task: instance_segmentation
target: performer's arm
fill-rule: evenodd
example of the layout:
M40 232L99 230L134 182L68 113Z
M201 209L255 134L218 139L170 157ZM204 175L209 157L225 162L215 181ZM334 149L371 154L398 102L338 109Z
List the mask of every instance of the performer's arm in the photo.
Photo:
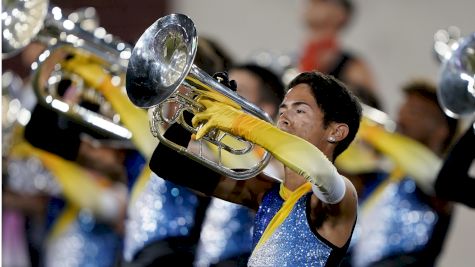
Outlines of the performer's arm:
M65 61L62 67L69 70L73 71L82 77L88 85L100 91L108 102L112 105L114 111L119 115L124 126L132 132L131 140L146 159L150 158L154 148L157 144L157 140L148 129L148 116L146 111L135 106L132 103L122 91L120 87L112 84L112 77L100 64L87 56L80 55L77 55Z
M471 177L469 174L469 168L474 163L475 155L475 129L472 127L469 128L452 149L445 160L436 180L435 185L436 194L443 198L462 203L472 208L475 208L475 199L474 195L475 189L475 177Z
M261 198L265 191L272 186L273 180L259 177L245 180L237 180L225 177L200 164L188 157L179 153L163 144L159 143L153 154L149 164L152 171L162 178L172 182L195 190L207 195L211 195L232 202L245 205L253 209L257 209ZM172 124L165 134L165 138L181 146L186 147L190 139L190 133L181 126L177 124Z
M434 195L434 184L437 174L441 167L442 163L441 159L429 149L420 143L407 137L397 133L391 133L384 130L379 126L373 124L363 119L357 136L371 145L376 149L391 159L397 165L405 171L427 195Z
M215 127L238 136L259 145L271 153L276 159L280 161L286 166L306 178L313 186L313 191L320 200L326 203L335 204L341 201L345 194L346 187L344 179L337 171L334 165L328 160L324 154L313 145L303 139L280 130L273 125L228 105L207 99L203 99L199 102L206 107L205 111L196 114L193 119L194 126L201 122L206 122L198 132L195 138L199 139L211 129Z
M122 210L125 206L126 200L126 187L119 183L115 183L105 187L99 179L104 179L103 177L99 178L92 175L91 172L79 165L75 162L67 160L41 149L31 146L28 142L23 142L16 145L12 150L11 157L19 159L29 157L35 157L40 160L46 169L53 175L60 186L64 197L69 201L78 207L89 210L98 218L110 222L116 222L122 215Z
M185 186L203 193L210 196L214 191L220 179L220 175L212 170L201 165L195 161L181 154L161 143L160 142L153 154L149 164L152 171L162 178L168 180L177 184ZM173 142L184 147L187 147L190 140L190 133L178 124L173 124L166 130L164 137Z

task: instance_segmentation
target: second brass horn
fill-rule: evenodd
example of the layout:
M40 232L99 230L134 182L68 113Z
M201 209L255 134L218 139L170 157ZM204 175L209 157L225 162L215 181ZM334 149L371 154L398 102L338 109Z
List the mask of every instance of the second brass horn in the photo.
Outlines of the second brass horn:
M474 114L475 110L475 33L471 33L471 34L458 40L454 49L447 57L447 60L443 61L440 71L437 94L440 104L443 108L446 114L451 117L456 118Z
M163 144L224 175L236 179L247 179L255 176L264 169L270 158L270 154L266 150L260 161L246 169L237 170L222 163L221 158L222 152L243 156L254 152L254 144L235 136L215 129L204 137L207 142L216 146L218 153L218 162L204 156L201 149L196 153L167 139L163 136L165 128L171 124L178 123L191 133L195 133L198 131L186 122L183 115L184 111L195 113L201 108L199 103L194 100L205 92L210 91L239 105L244 111L268 122L272 121L268 115L256 106L248 102L233 91L216 80L193 63L198 47L198 36L193 22L188 16L181 14L173 14L160 18L145 31L137 42L132 52L127 69L126 80L126 90L131 101L137 106L144 108L151 108L153 115L151 122L151 131ZM169 106L171 102L175 109L170 112ZM230 138L235 141L225 142Z
M2 57L7 58L17 54L32 42L38 42L47 47L32 65L33 87L39 103L58 113L63 114L91 129L110 137L130 139L133 135L123 124L120 117L108 101L96 87L87 85L86 78L77 73L78 65L73 66L66 70L62 64L70 57L79 57L92 59L88 63L93 63L105 71L113 80L118 94L122 94L124 76L132 47L108 33L102 28L97 28L93 32L82 28L78 20L73 21L67 17L63 16L61 9L55 6L50 6L49 0L17 0L13 1L4 1L2 17L3 34L2 39ZM82 14L80 10L75 13L77 18ZM69 94L65 94L66 89L70 93L75 92L73 97ZM83 16L84 20L91 17Z

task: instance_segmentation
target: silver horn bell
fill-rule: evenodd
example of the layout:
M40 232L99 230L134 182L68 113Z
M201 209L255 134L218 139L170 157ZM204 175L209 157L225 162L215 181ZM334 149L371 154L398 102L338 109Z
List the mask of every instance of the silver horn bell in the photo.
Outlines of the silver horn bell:
M437 92L439 101L446 114L451 117L456 118L467 115L472 115L475 111L475 33L474 33L457 41L456 46L447 57L448 59L442 62L440 72Z
M198 152L179 145L167 139L163 136L165 130L170 124L178 123L191 133L196 133L199 127L195 128L188 124L183 117L183 112L186 111L194 114L202 108L195 99L207 91L211 91L236 103L246 112L268 122L272 122L271 118L258 107L248 102L233 91L216 80L193 63L198 47L198 36L193 22L188 16L181 14L172 14L160 18L145 31L137 42L132 52L128 65L126 77L126 90L130 100L138 107L150 109L152 116L150 120L152 133L165 145L214 170L226 176L236 179L247 179L255 176L261 172L270 160L270 153L264 150L263 155L244 168L228 166L222 156L229 153L240 162L248 160L250 155L255 155L254 144L225 132L215 129L202 138ZM203 143L215 149L217 159L208 158L202 150Z

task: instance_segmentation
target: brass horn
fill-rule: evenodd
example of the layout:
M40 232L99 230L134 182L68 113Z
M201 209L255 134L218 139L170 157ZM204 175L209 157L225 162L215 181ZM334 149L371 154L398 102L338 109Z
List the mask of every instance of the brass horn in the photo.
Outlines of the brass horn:
M112 105L106 97L95 87L99 85L90 84L96 74L99 77L103 76L110 80L115 87L111 89L118 90L113 94L126 94L122 91L124 80L124 73L111 71L114 63L106 61L99 55L90 51L92 50L85 45L79 47L66 43L60 43L49 48L42 53L32 67L33 71L33 87L39 103L50 108L59 113L64 114L87 127L107 136L126 139L131 139L132 137L130 130L121 124L120 116L115 111ZM85 73L78 73L78 67L79 69L83 59L88 72L87 77L81 76ZM69 60L77 59L82 58L71 64L67 65Z
M465 37L460 38L451 46L452 48L445 57L447 59L442 61L442 65L440 70L437 93L439 102L447 115L454 118L458 118L475 113L475 32Z
M88 27L84 28L85 20L95 19L85 15L81 15L86 11L78 10L70 14L72 18L67 18L62 14L62 10L56 6L50 6L48 0L25 0L23 1L8 1L3 5L2 20L2 57L7 58L16 54L33 41L38 41L48 46L53 46L60 42L64 42L79 46L87 43L89 48L98 53L108 61L120 63L118 64L125 72L132 47L108 33L101 26L93 30Z
M71 57L79 57L84 58L104 71L119 94L124 94L125 74L132 47L113 36L100 27L94 29L81 27L81 23L87 20L96 20L89 14L92 9L86 9L71 13L69 18L64 17L59 7L50 6L48 0L27 0L23 1L9 1L4 7L2 18L3 33L2 38L2 57L9 57L16 54L33 41L38 41L46 46L46 49L32 65L33 75L33 84L39 103L60 113L64 113L75 120L92 129L108 136L130 139L132 134L127 128L121 125L119 115L115 114L110 104L90 83L91 77L87 78L76 73L75 66L66 69L63 64ZM65 100L64 87L75 87L77 97L75 102L70 98ZM89 108L79 102L93 103L94 109Z
M393 120L391 118L388 114L383 111L380 110L363 103L360 103L362 107L362 109L363 117L369 121L367 122L369 122L383 128L386 131L390 133L394 133L396 131L397 127L397 123Z
M188 16L181 14L172 14L160 18L144 32L134 47L130 58L126 76L126 91L131 101L138 107L149 108L153 115L151 119L151 131L163 144L224 175L236 179L248 179L260 173L270 160L270 154L266 150L260 161L247 169L236 170L222 164L221 160L216 161L206 157L200 148L196 153L163 137L165 127L171 124L178 123L192 134L198 131L186 122L183 115L184 110L195 114L201 107L195 100L205 92L212 92L239 105L244 111L268 122L272 122L271 118L264 112L256 106L248 102L233 91L216 80L193 63L197 51L198 43L197 32L193 22ZM220 157L221 151L243 156L253 152L254 144L235 136L215 129L203 138L209 143L216 146ZM170 106L175 106L174 112L170 112ZM231 145L236 139L240 145ZM225 140L235 140L230 143Z

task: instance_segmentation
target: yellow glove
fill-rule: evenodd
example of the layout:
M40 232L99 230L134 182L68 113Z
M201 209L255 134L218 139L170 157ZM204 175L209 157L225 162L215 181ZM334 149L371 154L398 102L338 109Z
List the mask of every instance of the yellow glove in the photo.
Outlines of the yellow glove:
M241 107L235 101L216 91L211 89L210 87L198 80L191 78L192 81L197 84L204 88L208 88L207 90L203 89L198 89L197 87L196 91L199 92L200 96L199 98L201 99L208 98L216 101L233 107L237 109L241 109ZM199 99L197 100L199 103Z
M374 172L380 170L380 160L381 156L368 144L359 138L356 138L350 145L343 153L341 153L335 161L335 165L341 172L351 174L361 174L365 173Z
M30 157L36 157L41 161L45 168L49 170L54 176L57 181L61 186L62 192L66 199L81 208L86 208L92 210L95 215L108 219L116 219L117 211L114 206L114 198L112 197L108 186L104 186L97 178L92 176L90 172L78 165L74 162L66 160L56 155L35 147L26 142L22 142L12 148L11 158L16 159L24 159Z
M442 162L441 159L425 146L414 140L397 133L390 133L375 125L363 118L357 137L362 139L372 145L376 149L390 158L412 178L416 181L421 188L427 193L431 194L433 191L433 183L441 166Z
M300 175L304 177L315 186L314 191L317 196L323 201L330 203L337 203L343 198L345 190L344 180L338 173L333 165L324 154L313 145L305 140L280 130L273 125L225 104L207 99L200 99L199 102L207 109L196 114L191 122L195 128L200 122L206 122L196 134L196 138L199 139L212 129L217 128L221 130L243 138L262 147L271 153L276 159L280 161L286 166Z
M103 95L111 104L114 110L119 114L124 126L132 132L132 140L140 152L148 159L150 158L158 142L157 138L154 138L149 129L148 115L146 111L138 108L128 99L126 95L122 93L120 88L112 84L110 76L99 63L80 55L75 55L75 57L63 63L63 68L64 68L79 75L84 79L86 84L100 91Z

